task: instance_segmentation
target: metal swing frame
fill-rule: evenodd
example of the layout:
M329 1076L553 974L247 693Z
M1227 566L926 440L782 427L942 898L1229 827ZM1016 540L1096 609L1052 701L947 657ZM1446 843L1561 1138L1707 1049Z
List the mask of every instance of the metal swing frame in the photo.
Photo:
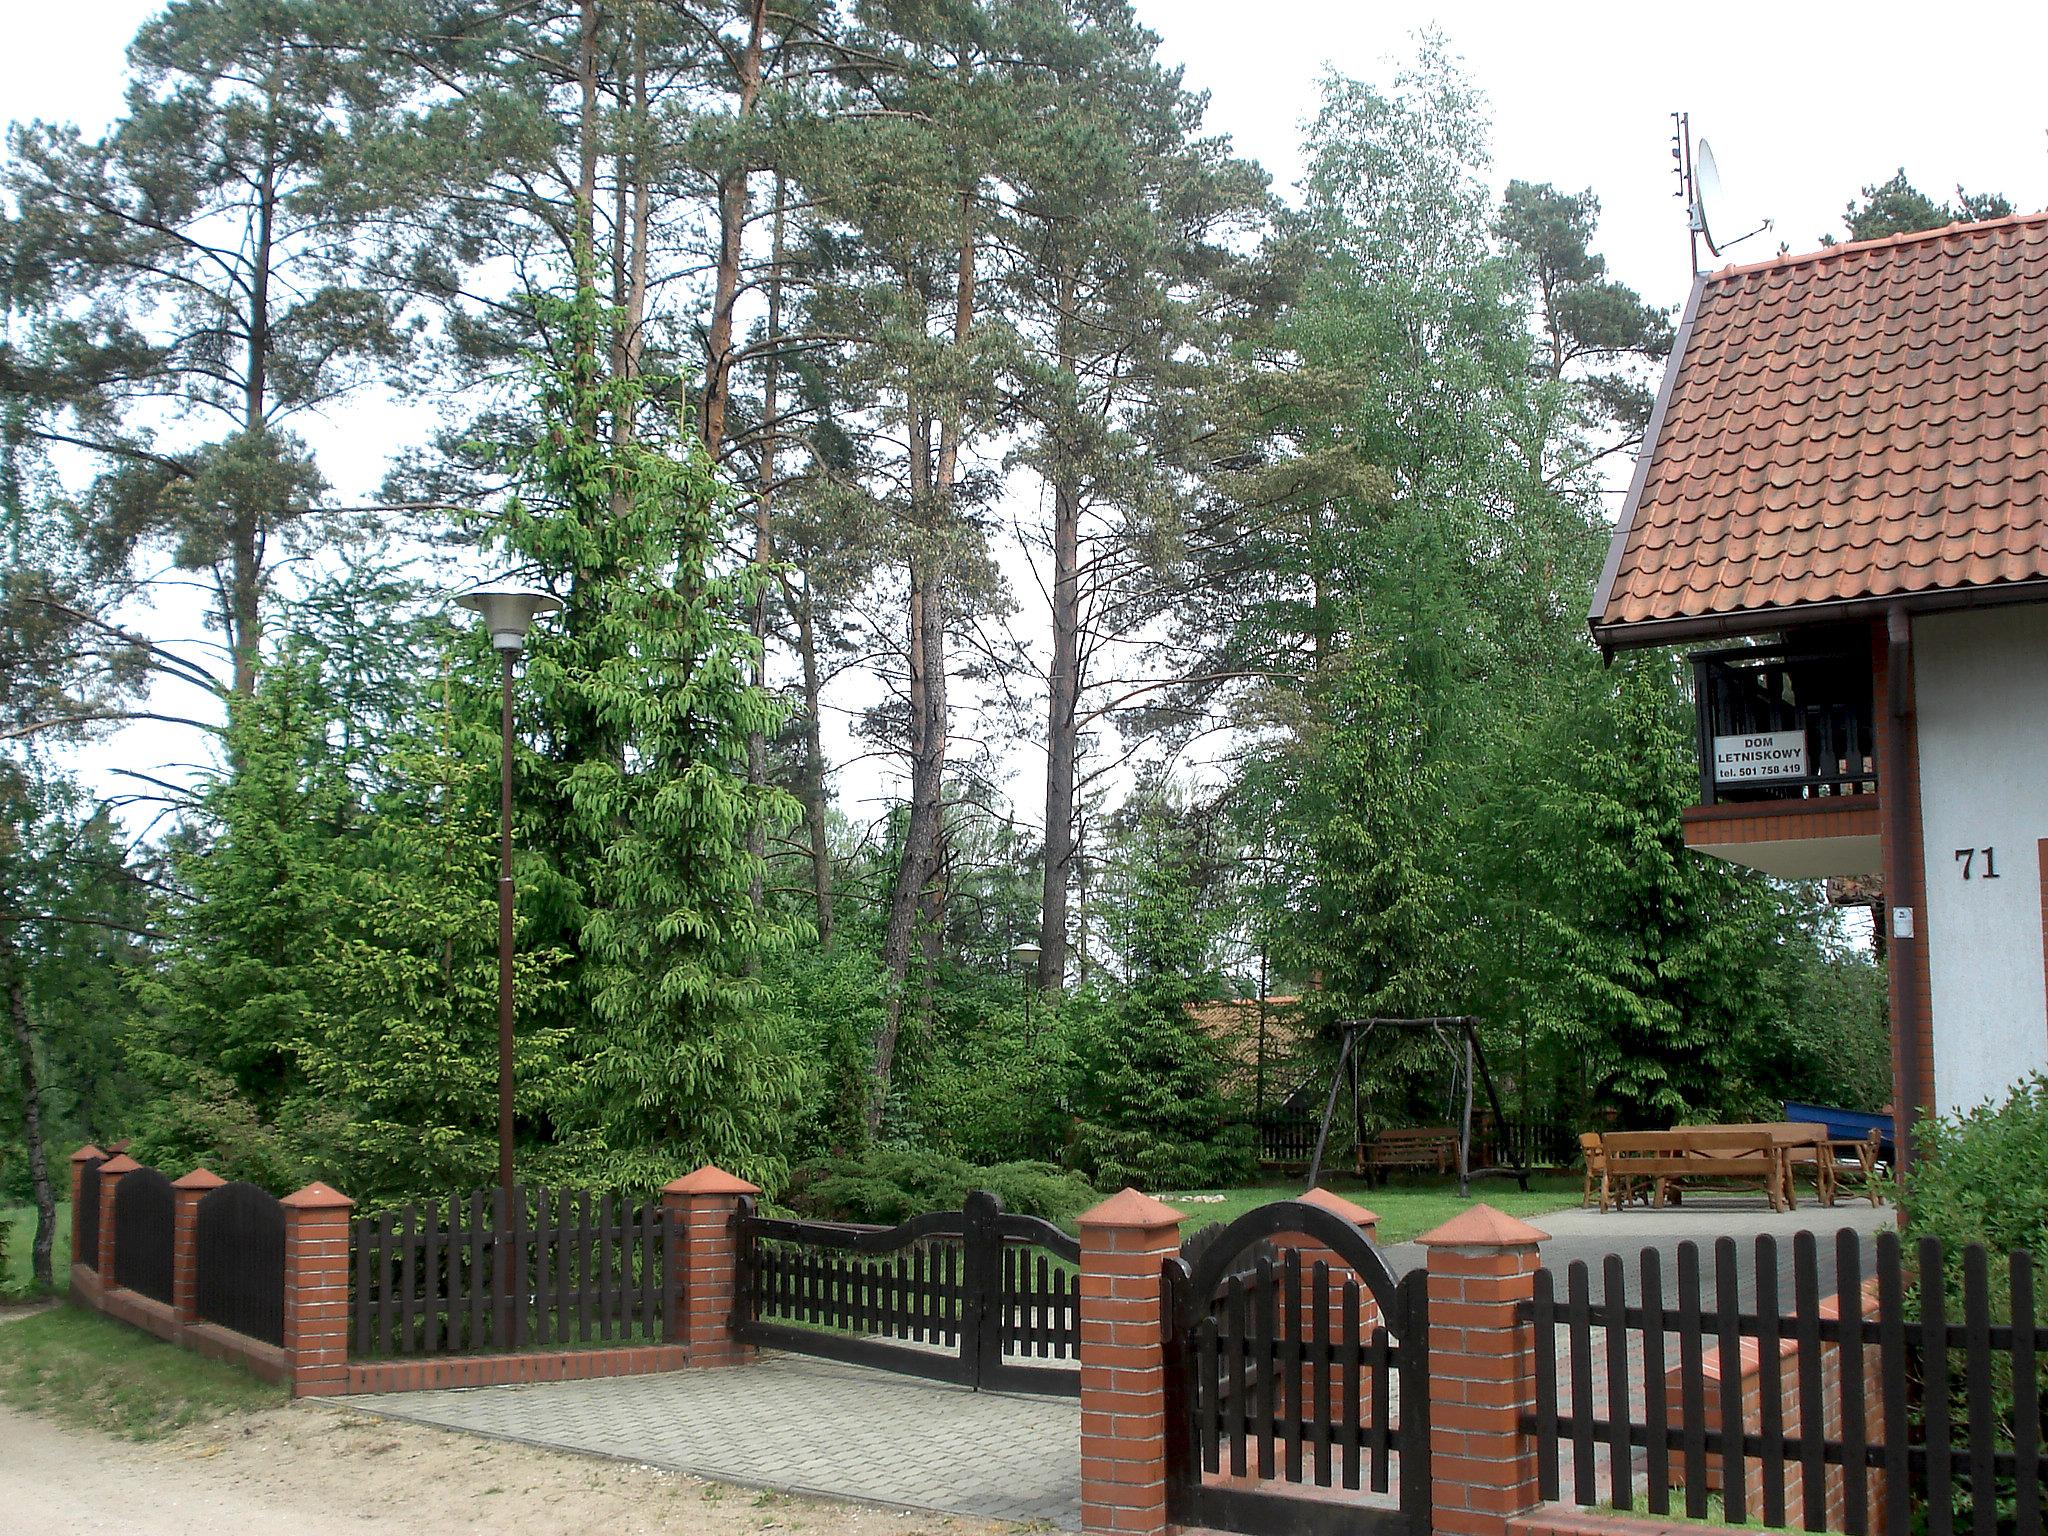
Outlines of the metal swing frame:
M1452 1060L1451 1093L1463 1103L1456 1137L1460 1196L1469 1196L1471 1179L1482 1177L1515 1177L1522 1192L1528 1190L1529 1170L1523 1162L1473 1169L1470 1165L1475 1076L1483 1088L1510 1157L1515 1156L1511 1126L1493 1082L1477 1032L1479 1020L1469 1016L1434 1016L1423 1018L1357 1018L1337 1021L1344 1038L1335 1062L1308 1178L1308 1188L1319 1186L1334 1111L1349 1068L1353 1146L1361 1141L1362 1117L1358 1064L1364 1046L1379 1029L1427 1032L1450 1051Z

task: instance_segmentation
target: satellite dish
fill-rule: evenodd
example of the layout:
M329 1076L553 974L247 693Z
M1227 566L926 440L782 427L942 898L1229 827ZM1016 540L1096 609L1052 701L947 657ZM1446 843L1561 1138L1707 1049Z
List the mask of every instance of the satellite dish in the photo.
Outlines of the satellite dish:
M1744 233L1730 236L1727 231L1749 221L1730 217L1728 201L1714 155L1708 142L1702 137L1697 146L1693 179L1692 225L1713 255L1720 256L1728 249L1772 228L1772 221L1764 218Z

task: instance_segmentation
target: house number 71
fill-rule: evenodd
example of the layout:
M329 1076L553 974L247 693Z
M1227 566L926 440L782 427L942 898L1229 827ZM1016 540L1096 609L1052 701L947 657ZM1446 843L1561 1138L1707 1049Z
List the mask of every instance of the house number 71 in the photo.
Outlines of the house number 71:
M1972 879L1973 860L1977 853L1981 852L1983 859L1983 867L1982 878L1989 880L1999 878L1995 866L1995 848L1986 847L1980 850L1965 848L1954 850L1954 859L1962 864L1962 879L1966 881Z

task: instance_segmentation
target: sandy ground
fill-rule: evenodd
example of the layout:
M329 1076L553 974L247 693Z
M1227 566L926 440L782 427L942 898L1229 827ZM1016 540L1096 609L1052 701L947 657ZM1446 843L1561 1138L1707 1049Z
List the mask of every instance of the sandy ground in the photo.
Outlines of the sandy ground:
M141 1445L64 1427L0 1406L0 1536L225 1536L274 1532L284 1536L424 1536L487 1531L493 1536L548 1536L595 1531L631 1536L989 1536L1013 1527L738 1489L640 1465L516 1446L315 1404L300 1405L219 1421Z

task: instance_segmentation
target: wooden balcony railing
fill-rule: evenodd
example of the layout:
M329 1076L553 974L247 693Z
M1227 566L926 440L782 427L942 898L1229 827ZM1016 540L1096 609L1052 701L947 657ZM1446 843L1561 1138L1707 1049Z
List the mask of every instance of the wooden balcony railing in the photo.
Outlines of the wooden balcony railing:
M1869 653L1854 646L1798 648L1776 645L1693 654L1702 805L1812 799L1875 793L1877 784L1872 671Z

